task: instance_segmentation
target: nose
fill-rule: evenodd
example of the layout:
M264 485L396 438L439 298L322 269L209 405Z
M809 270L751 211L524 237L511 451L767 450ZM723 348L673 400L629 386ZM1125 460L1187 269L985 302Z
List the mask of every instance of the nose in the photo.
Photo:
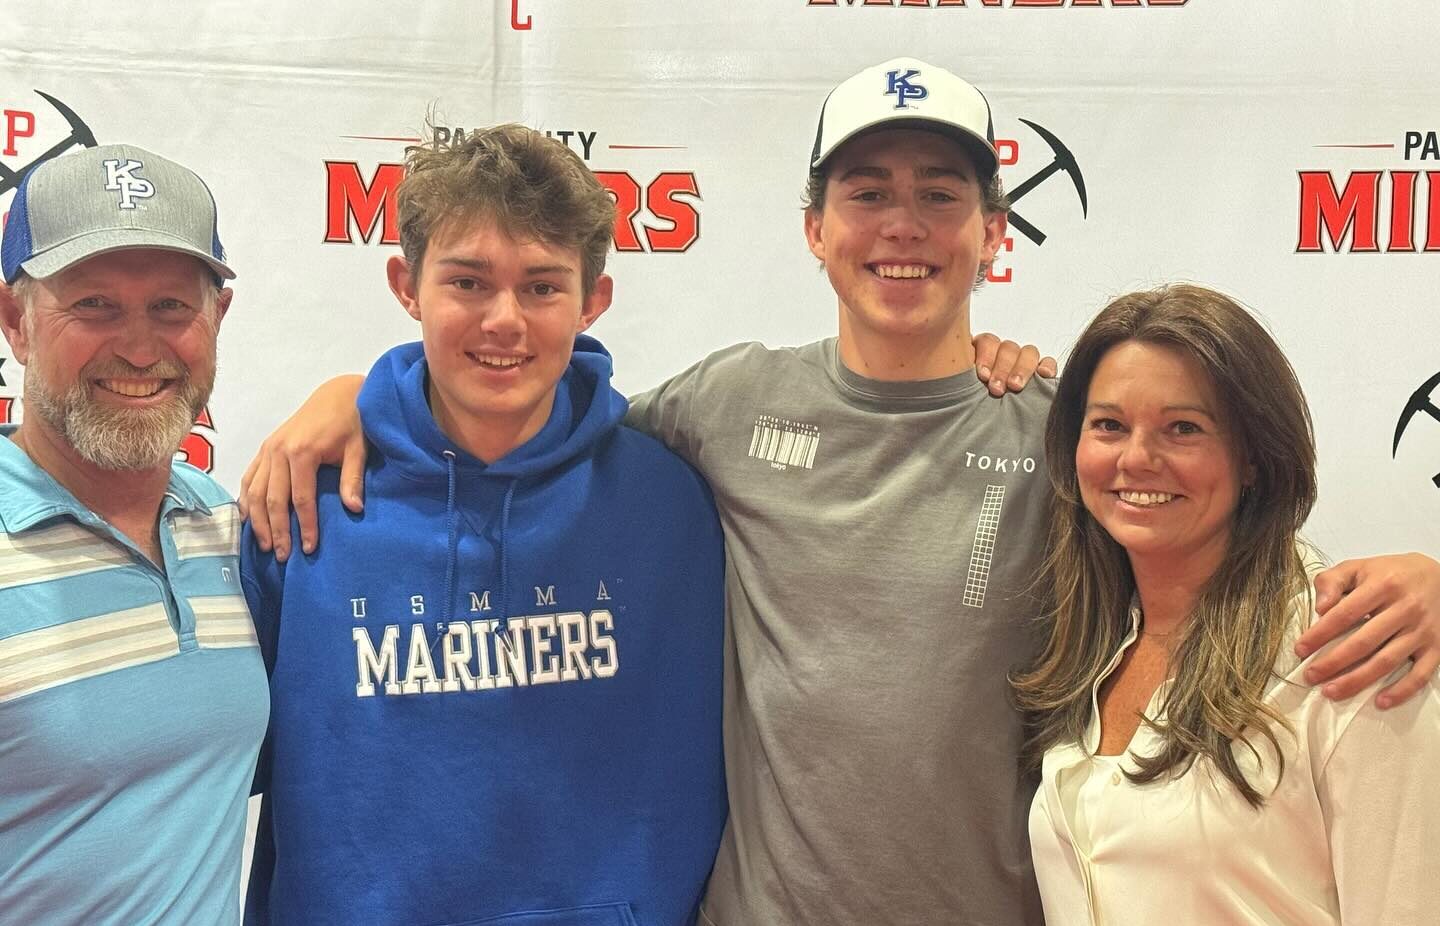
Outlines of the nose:
M114 342L113 351L116 356L137 368L147 368L164 358L165 354L162 337L155 324L146 312L128 313L125 321Z
M1121 449L1118 466L1122 472L1153 472L1159 469L1161 461L1156 445L1156 435L1146 430L1136 429L1130 432Z
M500 289L487 307L481 322L481 330L499 339L507 341L517 339L525 330L525 320L518 294L508 289Z
M927 227L916 203L909 198L899 197L885 211L881 232L884 237L893 240L916 240L924 237L927 232Z

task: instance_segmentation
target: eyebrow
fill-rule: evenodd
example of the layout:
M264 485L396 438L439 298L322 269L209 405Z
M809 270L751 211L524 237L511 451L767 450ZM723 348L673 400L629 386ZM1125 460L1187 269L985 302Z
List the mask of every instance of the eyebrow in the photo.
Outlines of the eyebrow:
M442 257L437 259L436 264L449 267L469 269L481 273L490 273L493 269L493 264L490 260L483 258ZM526 276L549 275L574 275L575 269L565 264L540 264L525 267Z
M882 180L890 180L893 172L887 168L871 165L860 165L851 168L837 179L842 183L857 178L866 178ZM918 179L951 178L964 181L972 178L956 168L936 165L919 167L914 172Z
M1214 420L1218 420L1213 412L1205 406L1189 404L1171 404L1163 407L1162 411L1167 413L1180 412L1192 412L1202 414ZM1109 402L1088 402L1085 407L1086 412L1093 410L1101 411L1122 412L1123 410L1118 404Z

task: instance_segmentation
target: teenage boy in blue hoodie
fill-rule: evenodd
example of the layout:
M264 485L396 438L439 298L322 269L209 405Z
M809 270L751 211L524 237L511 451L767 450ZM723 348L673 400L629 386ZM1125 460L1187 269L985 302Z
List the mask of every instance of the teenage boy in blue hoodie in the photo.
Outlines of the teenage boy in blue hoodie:
M473 133L457 146L412 148L398 199L402 253L388 262L389 288L421 326L422 342L389 350L373 367L358 401L371 452L366 512L353 516L340 505L334 471L323 478L318 511L328 541L321 552L279 563L246 533L243 552L246 592L270 672L273 708L256 787L265 793L247 904L247 923L487 923L499 917L532 926L667 925L692 923L725 820L721 717L724 564L720 530L709 491L693 470L655 440L621 425L628 403L610 387L611 357L584 332L610 305L613 281L603 273L615 212L606 191L571 151L533 131L513 124Z

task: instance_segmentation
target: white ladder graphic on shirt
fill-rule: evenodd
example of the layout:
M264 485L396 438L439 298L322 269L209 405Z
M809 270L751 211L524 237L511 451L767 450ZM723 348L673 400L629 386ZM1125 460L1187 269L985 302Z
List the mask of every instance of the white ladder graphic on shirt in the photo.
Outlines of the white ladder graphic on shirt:
M977 608L983 607L994 549L996 536L1005 490L1004 485L987 485L976 529L972 553L962 600L964 605Z
M756 420L748 453L749 457L760 459L770 463L778 469L796 465L813 470L819 439L819 428L814 425L768 415L759 415Z

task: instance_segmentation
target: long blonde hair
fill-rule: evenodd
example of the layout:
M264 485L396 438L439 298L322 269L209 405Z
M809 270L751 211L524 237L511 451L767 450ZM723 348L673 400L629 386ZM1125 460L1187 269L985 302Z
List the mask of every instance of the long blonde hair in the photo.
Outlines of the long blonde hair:
M1047 748L1065 742L1083 742L1091 715L1091 691L1130 630L1129 606L1135 585L1126 553L1090 515L1080 499L1075 460L1090 383L1100 360L1116 345L1130 340L1162 346L1194 358L1210 377L1238 458L1253 468L1254 480L1242 493L1233 517L1226 556L1201 591L1171 660L1172 684L1165 698L1164 720L1144 719L1163 739L1159 754L1134 757L1136 783L1188 772L1198 757L1208 758L1253 807L1264 803L1261 793L1246 779L1232 747L1238 742L1260 757L1245 735L1258 730L1283 755L1274 729L1287 724L1263 699L1287 635L1294 596L1309 593L1305 570L1296 546L1297 533L1313 506L1316 492L1314 439L1310 416L1298 380L1279 347L1256 319L1229 297L1202 287L1180 284L1124 295L1106 306L1081 336L1068 360L1046 428L1047 464L1055 492L1043 585L1047 600L1048 641L1034 666L1010 679L1031 726L1026 758L1035 766Z

